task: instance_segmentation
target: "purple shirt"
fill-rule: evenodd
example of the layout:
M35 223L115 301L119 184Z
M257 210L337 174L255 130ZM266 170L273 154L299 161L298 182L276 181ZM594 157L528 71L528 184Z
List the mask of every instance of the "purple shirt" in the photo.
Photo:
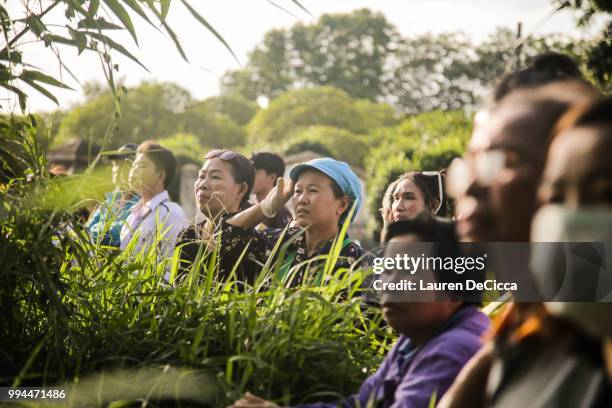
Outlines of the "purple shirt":
M436 335L421 347L414 348L407 337L401 336L384 360L378 370L363 383L358 393L342 401L330 403L319 403L299 405L303 408L362 407L372 406L382 408L427 408L434 393L436 403L449 388L462 368L482 345L482 336L489 327L489 318L473 306L466 306L457 311L442 327ZM367 405L372 400L373 404Z

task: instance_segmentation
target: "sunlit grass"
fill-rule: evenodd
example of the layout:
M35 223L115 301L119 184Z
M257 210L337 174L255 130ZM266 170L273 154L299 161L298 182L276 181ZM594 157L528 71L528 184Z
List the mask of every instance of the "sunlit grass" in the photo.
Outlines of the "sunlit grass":
M3 209L0 226L3 242L0 252L2 305L6 311L1 318L2 353L9 358L2 364L0 382L11 386L77 384L86 378L125 378L134 372L143 373L169 366L206 378L207 394L194 399L198 405L223 406L249 391L283 403L295 403L325 397L329 399L354 392L364 378L374 370L394 339L394 335L380 328L381 314L376 310L366 310L358 293L363 275L349 270L333 270L345 229L334 245L323 269L309 268L308 276L299 288L287 288L291 276L275 279L279 264L268 261L255 283L240 290L234 279L219 283L216 272L218 255L203 246L199 258L186 275L179 279L178 254L162 262L156 262L155 245L140 253L135 252L133 242L123 254L92 242L71 214L84 197L100 194L91 187L98 176L90 175L86 182L80 178L35 182L18 186L0 197ZM106 402L115 399L142 401L151 390L139 373L134 379L143 391L118 395L102 391L94 396ZM292 269L289 276L309 266L305 263ZM169 268L172 283L165 282L164 275ZM94 398L76 391L78 398ZM280 244L274 251L284 252Z

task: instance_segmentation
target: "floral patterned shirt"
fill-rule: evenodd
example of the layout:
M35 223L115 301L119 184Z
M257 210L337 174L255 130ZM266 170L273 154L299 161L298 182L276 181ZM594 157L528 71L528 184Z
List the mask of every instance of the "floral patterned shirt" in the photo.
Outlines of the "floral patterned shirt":
M300 228L272 229L260 230L253 228L243 228L232 225L226 222L233 214L227 214L222 216L215 229L215 241L220 243L219 252L218 273L219 279L227 279L236 262L242 260L236 271L237 280L252 283L267 263L270 269L279 266L278 273L280 278L285 279L287 284L292 287L299 285L303 280L307 270L311 274L322 269L332 248L333 239L328 241L312 256L307 256L305 232ZM373 262L372 255L346 237L333 270L346 269L359 270L369 268ZM195 260L201 244L200 232L204 223L188 227L181 235L177 245L181 246L181 258L184 268L189 266ZM276 264L282 256L282 265ZM293 268L300 264L304 266L297 268Z

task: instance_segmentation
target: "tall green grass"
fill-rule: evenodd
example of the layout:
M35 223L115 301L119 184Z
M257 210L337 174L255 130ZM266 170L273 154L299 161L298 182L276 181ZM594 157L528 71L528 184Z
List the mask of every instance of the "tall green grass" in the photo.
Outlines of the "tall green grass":
M224 406L249 391L284 404L336 398L356 391L359 385L378 365L395 336L379 327L381 316L378 310L365 310L357 293L363 276L348 270L332 270L342 245L342 235L338 240L319 273L310 268L308 277L299 288L286 288L287 279L276 279L277 264L267 262L254 285L239 291L235 281L218 282L216 271L218 254L210 254L203 248L198 260L184 279L177 280L178 256L157 263L153 244L148 251L136 253L131 245L124 254L93 243L72 214L83 198L83 189L91 187L93 174L87 174L84 179L51 180L41 177L29 182L22 180L5 187L0 194L0 300L3 312L0 316L0 383L13 386L70 384L129 377L129 373L173 367L196 375L202 386L201 394L187 398L194 405ZM148 391L137 397L134 393L101 395L108 387L96 387L95 401L125 400L146 402L155 381L148 381L140 374L131 377ZM172 270L171 284L164 281L163 276L168 267ZM291 273L309 266L305 264L292 269ZM76 387L74 393L83 393L84 387Z

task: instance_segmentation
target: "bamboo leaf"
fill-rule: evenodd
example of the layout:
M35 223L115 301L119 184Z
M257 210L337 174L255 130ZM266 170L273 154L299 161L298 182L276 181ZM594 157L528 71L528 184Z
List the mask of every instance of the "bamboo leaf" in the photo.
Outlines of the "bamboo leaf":
M160 12L162 20L165 21L169 11L171 1L169 0L160 0L161 12Z
M194 17L214 35L218 40L222 42L240 66L242 67L242 65L233 51L229 45L221 35L192 7L187 0L181 0L182 2L192 15Z
M124 29L120 26L112 23L108 21L101 17L96 19L85 18L78 22L78 28L92 29L99 30L117 30Z
M136 34L135 29L131 20L127 12L123 6L116 0L104 0L105 3L111 10L119 19L127 30L129 31L133 38L136 44L138 45L137 35Z
M59 103L56 97L48 90L35 82L34 80L26 78L21 77L20 79L39 92L51 100L57 105L59 106Z
M157 29L158 29L149 18L144 11L140 6L135 0L124 0L122 1L130 7L130 8L151 25Z
M10 61L11 62L16 64L20 64L22 61L22 55L20 51L12 50L9 52L6 48L1 51L0 52L0 60Z
M292 0L292 2L298 6L301 9L309 15L314 18L314 16L297 0Z
M78 54L80 55L84 50L87 46L87 38L85 34L70 27L68 27L71 37L75 40L78 50Z
M33 71L29 70L27 71L23 71L19 78L23 80L32 80L45 83L54 86L74 90L70 87L62 82L50 76L38 71Z
M90 0L89 5L88 11L90 16L92 17L96 15L98 11L100 2L99 0Z
M148 72L151 72L143 64L124 47L111 39L109 37L99 33L89 32L90 36L99 40L103 42L113 49L117 51L135 62L143 68Z
M23 112L26 108L27 96L24 92L14 86L8 84L3 81L0 81L0 87L2 87L11 91L16 94L17 94L20 107Z
M176 34L174 32L165 22L162 22L163 27L170 36L180 54L183 58L185 61L189 62L189 61Z
M45 26L37 15L33 14L29 16L28 16L25 21L26 24L29 28L37 37L41 37L42 33L46 30Z

